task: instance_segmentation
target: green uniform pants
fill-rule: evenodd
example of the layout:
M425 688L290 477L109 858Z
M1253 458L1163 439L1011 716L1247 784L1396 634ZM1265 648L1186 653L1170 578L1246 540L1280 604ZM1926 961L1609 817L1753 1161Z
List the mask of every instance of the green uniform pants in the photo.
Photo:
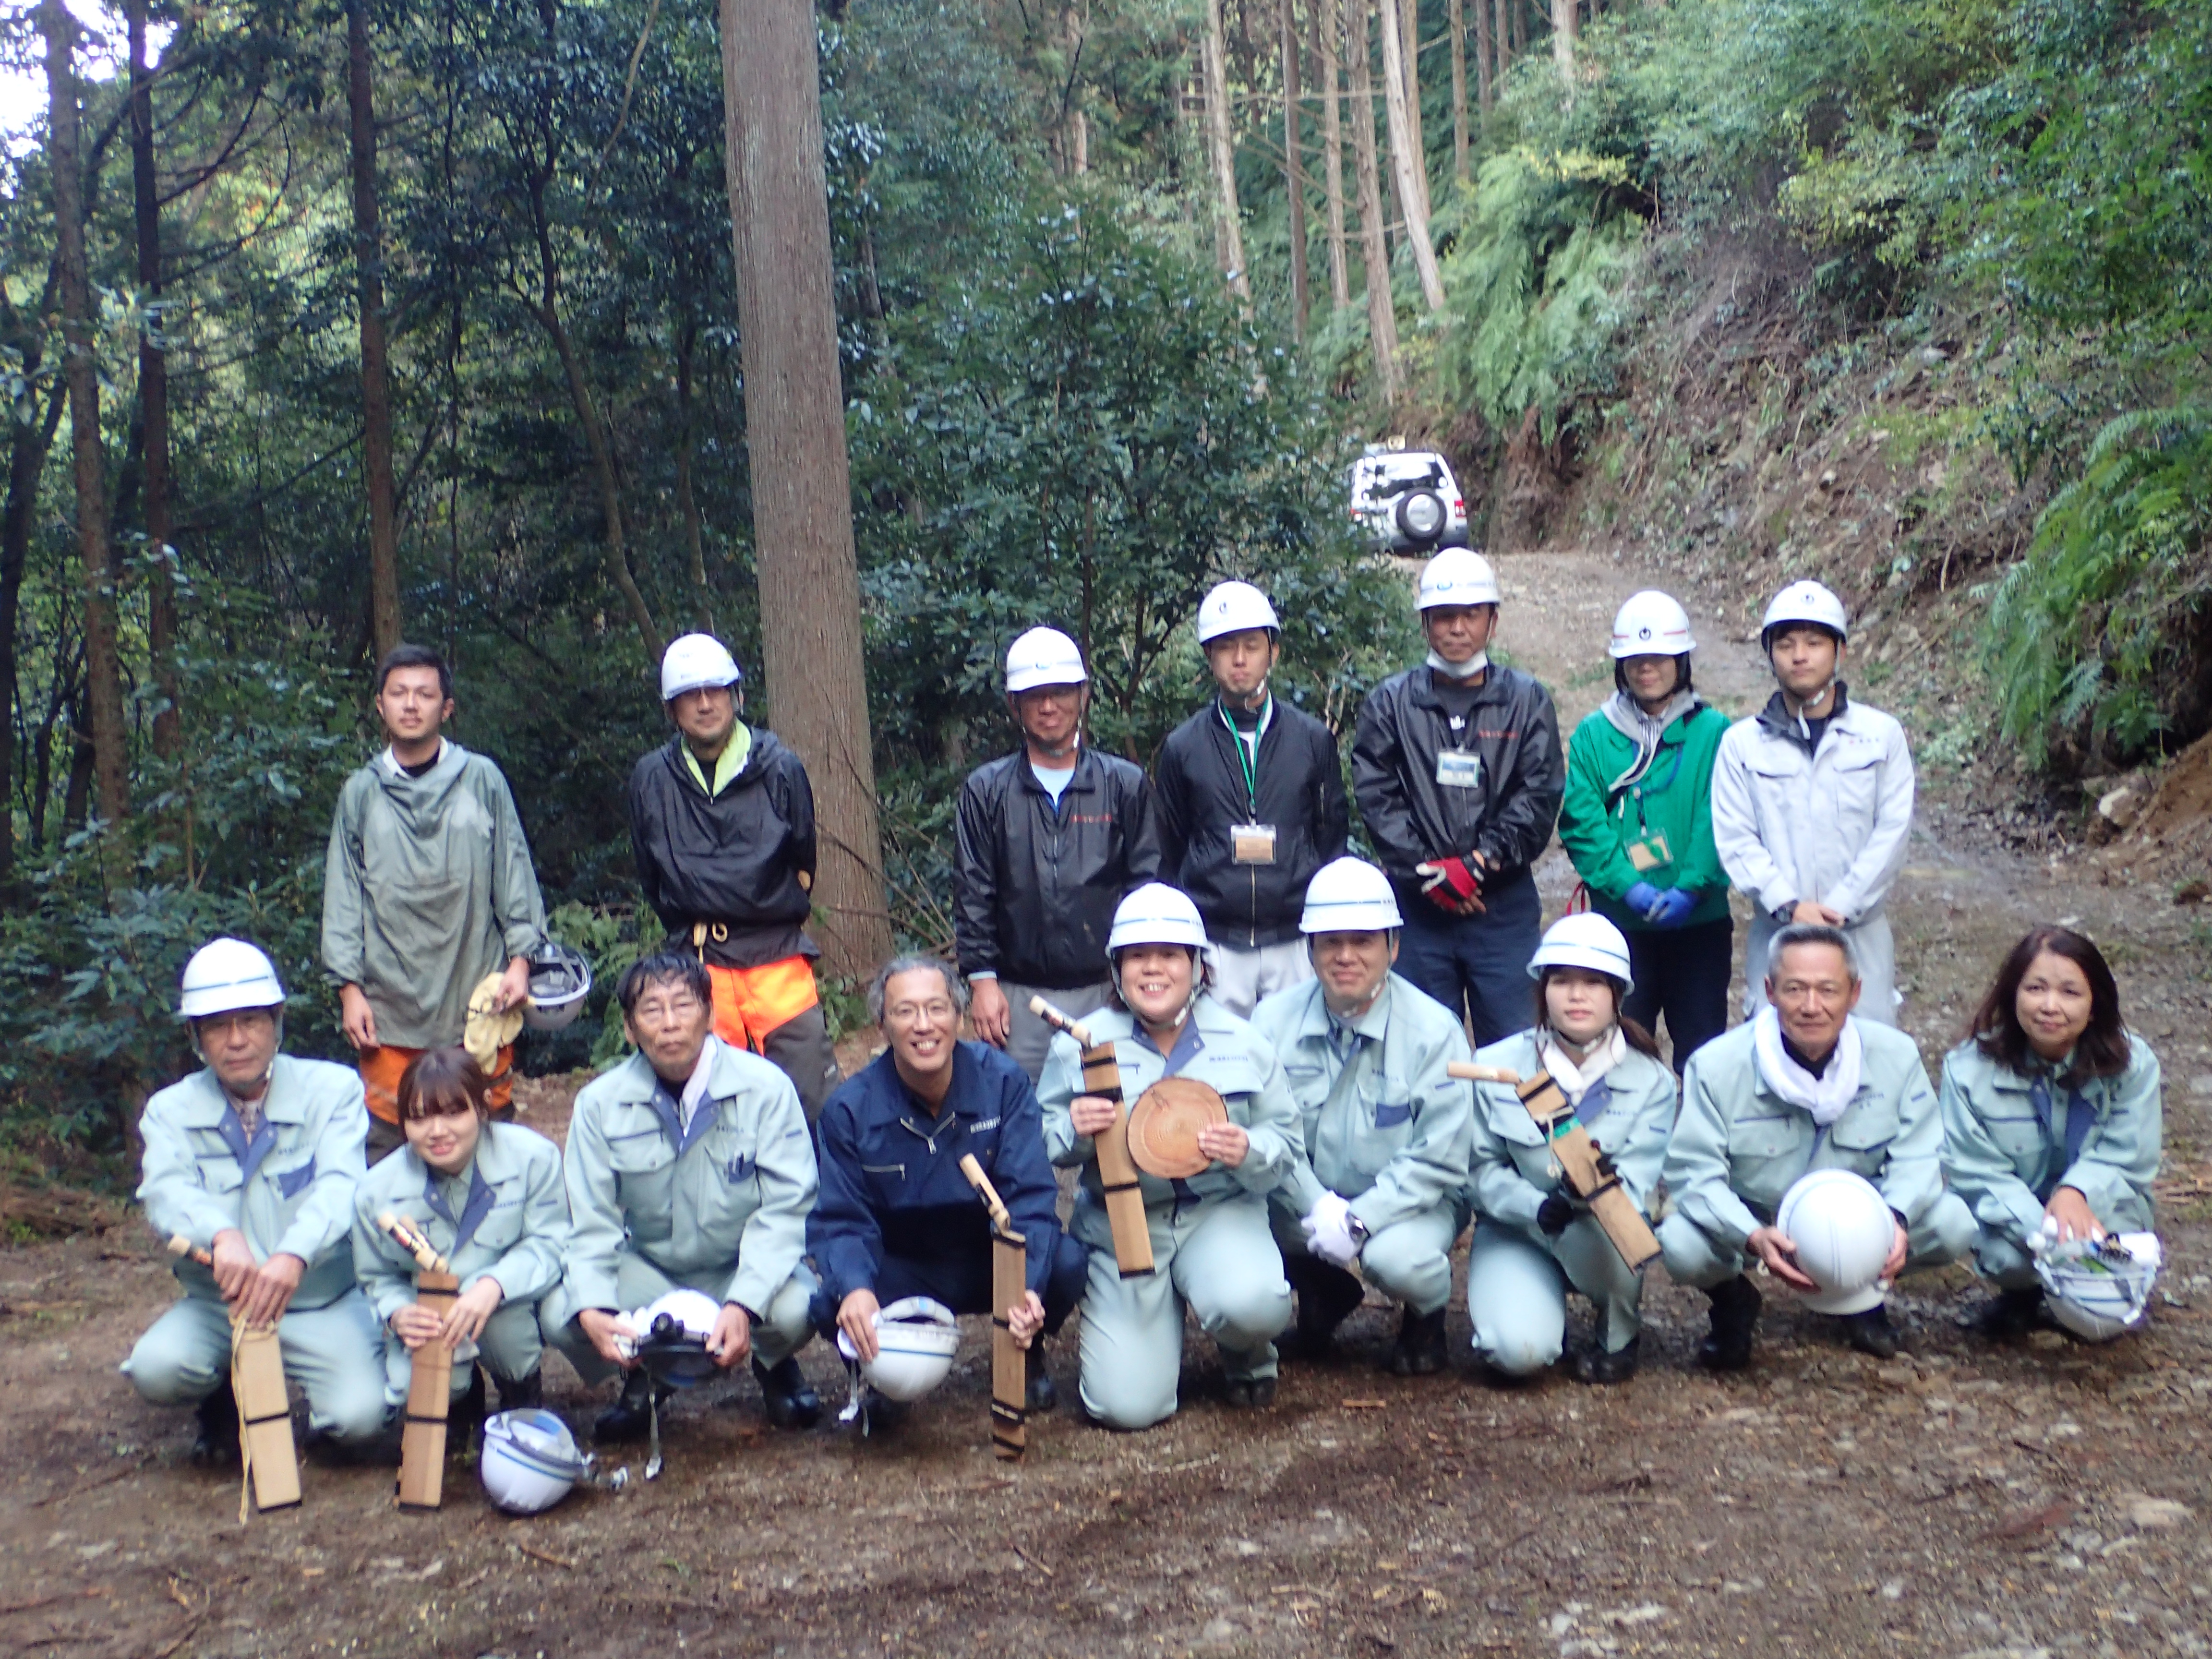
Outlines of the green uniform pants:
M382 1336L365 1297L356 1288L322 1309L289 1310L277 1326L284 1372L306 1395L311 1427L343 1441L364 1441L380 1433L387 1418ZM218 1299L189 1294L171 1306L141 1338L121 1369L142 1396L156 1405L195 1404L215 1390L229 1373L232 1334L228 1306Z
M1418 1315L1428 1315L1443 1307L1449 1299L1452 1276L1449 1252L1465 1223L1466 1212L1454 1201L1449 1201L1384 1227L1370 1237L1360 1255L1358 1267L1366 1282ZM1273 1237L1285 1259L1309 1253L1298 1216L1286 1206L1270 1200L1269 1218Z
M1595 1218L1583 1214L1572 1220L1554 1240L1487 1221L1479 1224L1469 1252L1468 1298L1475 1350L1493 1369L1511 1376L1532 1376L1555 1363L1563 1351L1570 1288L1589 1297L1597 1313L1599 1334L1607 1352L1617 1352L1636 1338L1640 1329L1641 1275L1629 1269Z
M772 1368L802 1347L813 1334L808 1317L809 1303L819 1282L802 1262L778 1290L750 1332L752 1352L763 1365ZM720 1304L729 1286L731 1268L720 1268L684 1280L672 1278L654 1264L631 1250L623 1250L617 1265L617 1286L621 1311L628 1312L649 1304L678 1288L695 1289ZM586 1384L599 1384L616 1374L617 1369L601 1357L573 1317L558 1328L546 1330L547 1340L568 1358Z
M1744 1250L1722 1244L1679 1211L1668 1216L1657 1231L1668 1273L1676 1282L1705 1289L1717 1285L1744 1272L1751 1259ZM1908 1230L1907 1270L1942 1266L1961 1259L1975 1244L1980 1232L1965 1203L1954 1194L1945 1192L1918 1223Z
M457 1397L467 1392L474 1364L482 1364L505 1395L509 1387L538 1370L545 1342L539 1324L540 1302L503 1303L489 1318L477 1340L457 1346L453 1360L451 1392ZM386 1331L386 1403L395 1411L404 1405L411 1376L413 1356L402 1340Z

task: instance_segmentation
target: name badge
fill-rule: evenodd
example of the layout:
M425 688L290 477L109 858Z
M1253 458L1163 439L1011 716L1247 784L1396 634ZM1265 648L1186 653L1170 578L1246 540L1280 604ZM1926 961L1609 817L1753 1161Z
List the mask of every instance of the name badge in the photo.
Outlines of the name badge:
M1626 854L1634 869L1640 873L1648 872L1672 862L1671 852L1663 832L1653 831L1627 846Z
M1277 831L1274 826L1257 823L1243 823L1231 826L1232 861L1237 865L1272 865L1275 862Z
M1439 786L1460 788L1474 788L1480 787L1481 776L1480 757L1472 752L1449 749L1438 751L1435 781Z

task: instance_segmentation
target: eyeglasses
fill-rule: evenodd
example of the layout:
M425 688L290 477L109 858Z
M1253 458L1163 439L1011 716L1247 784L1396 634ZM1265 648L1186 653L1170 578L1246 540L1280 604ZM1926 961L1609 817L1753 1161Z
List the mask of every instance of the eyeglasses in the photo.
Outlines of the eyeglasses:
M924 1003L902 1002L885 1007L884 1015L885 1023L908 1025L924 1023L939 1023L951 1020L955 1011L950 1000L941 997Z
M633 1022L642 1024L663 1025L689 1022L704 1009L705 1005L691 995L682 994L665 997L641 999L630 1014Z

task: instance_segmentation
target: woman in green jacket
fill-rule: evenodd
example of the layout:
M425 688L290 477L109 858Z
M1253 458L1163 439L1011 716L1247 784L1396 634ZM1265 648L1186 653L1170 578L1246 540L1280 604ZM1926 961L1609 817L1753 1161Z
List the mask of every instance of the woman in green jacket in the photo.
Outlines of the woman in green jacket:
M1629 939L1636 988L1620 1009L1622 1016L1655 1032L1663 1014L1678 1075L1696 1048L1726 1030L1733 945L1726 878L1715 848L1710 806L1714 759L1729 720L1696 696L1692 687L1692 636L1683 607L1665 593L1645 590L1627 599L1614 619L1611 647L1616 692L1577 728L1571 741L1559 835L1596 909L1620 927Z

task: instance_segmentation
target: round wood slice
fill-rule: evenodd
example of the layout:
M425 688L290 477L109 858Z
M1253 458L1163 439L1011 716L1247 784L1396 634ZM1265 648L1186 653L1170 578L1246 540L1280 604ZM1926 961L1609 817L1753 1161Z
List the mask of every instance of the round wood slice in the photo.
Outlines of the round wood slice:
M1163 1179L1188 1178L1205 1170L1212 1160L1198 1149L1197 1136L1202 1127L1229 1121L1223 1097L1209 1085L1185 1078L1165 1078L1145 1091L1130 1114L1127 1133L1131 1158L1140 1170Z

